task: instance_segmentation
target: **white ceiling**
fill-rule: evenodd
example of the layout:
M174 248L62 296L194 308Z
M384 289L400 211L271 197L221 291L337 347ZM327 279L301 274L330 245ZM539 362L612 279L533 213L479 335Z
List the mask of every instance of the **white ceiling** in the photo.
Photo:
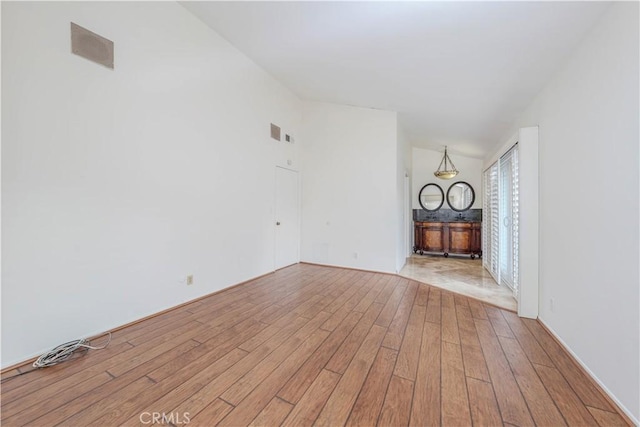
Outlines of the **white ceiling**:
M439 149L448 144L451 152L482 158L491 152L511 128L516 118L538 93L610 4L606 2L303 2L181 2L184 6L300 97L306 99L397 111L400 123L414 146Z

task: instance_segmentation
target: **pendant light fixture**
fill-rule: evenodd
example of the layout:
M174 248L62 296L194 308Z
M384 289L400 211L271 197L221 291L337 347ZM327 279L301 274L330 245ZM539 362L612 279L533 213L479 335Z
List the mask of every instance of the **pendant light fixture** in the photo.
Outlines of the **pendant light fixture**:
M458 171L448 155L446 145L445 148L444 155L437 170L433 173L437 178L444 179L450 179L454 177L458 174ZM444 170L442 168L444 164Z

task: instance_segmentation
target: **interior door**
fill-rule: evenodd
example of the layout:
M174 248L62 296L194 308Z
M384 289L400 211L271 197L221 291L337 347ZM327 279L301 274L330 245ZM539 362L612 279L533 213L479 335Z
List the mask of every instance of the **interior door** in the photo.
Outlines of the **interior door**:
M278 269L299 262L299 202L298 179L298 172L276 166L275 219L275 268Z

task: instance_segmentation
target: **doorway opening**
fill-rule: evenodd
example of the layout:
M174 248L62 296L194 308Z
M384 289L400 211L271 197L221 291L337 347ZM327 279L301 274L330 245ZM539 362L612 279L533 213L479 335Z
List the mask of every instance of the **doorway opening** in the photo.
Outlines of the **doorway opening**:
M399 274L418 281L452 290L517 312L520 317L537 318L539 305L539 243L538 160L539 128L535 126L519 129L495 155L485 161L482 187L482 256L480 260L456 257L444 260L441 255L412 255L407 259L407 263ZM422 210L414 208L414 220L419 222L432 216L421 203ZM504 295L509 304L501 304L502 298L492 295L492 290ZM420 242L419 247L425 246Z

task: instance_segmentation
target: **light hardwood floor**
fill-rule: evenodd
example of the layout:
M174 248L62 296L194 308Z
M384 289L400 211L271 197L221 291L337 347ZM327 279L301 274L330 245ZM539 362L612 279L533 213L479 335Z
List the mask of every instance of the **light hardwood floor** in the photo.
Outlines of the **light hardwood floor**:
M162 413L173 425L352 426L400 426L475 425L498 426L625 425L624 421L566 353L536 321L520 319L515 314L459 295L397 276L302 264L298 264L115 332L107 349L92 351L77 360L4 380L1 394L2 426L151 425L153 413ZM5 379L17 373L13 370L2 375Z

